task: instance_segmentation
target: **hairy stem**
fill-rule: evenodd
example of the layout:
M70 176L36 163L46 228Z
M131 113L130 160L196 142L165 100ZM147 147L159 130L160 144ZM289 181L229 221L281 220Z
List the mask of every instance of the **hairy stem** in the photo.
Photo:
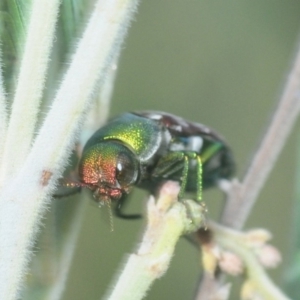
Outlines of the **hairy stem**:
M156 203L151 195L148 205L148 224L141 243L136 253L130 255L122 272L116 283L113 284L113 289L108 299L111 300L136 300L144 298L152 283L166 272L175 249L175 246L181 235L187 232L194 231L199 228L202 222L202 207L190 199L186 204L177 201L179 191L179 187L177 183L169 181L162 188ZM193 212L192 221L190 215L191 211Z
M49 201L57 179L61 174L75 141L76 136L83 119L84 114L91 105L91 96L96 82L103 83L108 67L115 56L115 51L118 51L126 33L131 18L137 7L138 0L99 0L82 38L79 43L69 68L57 93L56 97L31 150L24 164L15 177L11 179L1 192L0 213L0 237L1 241L0 254L0 299L12 300L18 297L29 260L31 256L31 249L43 215Z
M65 285L67 280L73 257L76 244L81 226L81 222L83 217L85 202L81 199L82 203L77 205L75 213L72 217L71 224L70 223L62 241L63 245L61 248L58 266L58 274L48 290L45 299L50 300L57 300L61 299L65 289ZM112 92L117 69L116 64L118 63L114 60L111 67L108 68L108 73L100 90L96 96L96 100L91 110L87 121L80 135L81 149L91 134L93 132L104 123L108 116Z
M57 274L55 274L55 278L43 299L48 300L58 300L63 299L62 295L63 295L68 276L71 266L77 242L86 205L87 201L80 199L79 203L76 203L75 211L71 218L72 218L68 225L66 232L62 240L63 245L60 248L58 259L56 256L57 271ZM49 257L46 258L49 259Z
M18 80L8 128L8 132L4 152L3 163L0 175L2 184L6 179L11 178L16 171L23 164L31 146L39 110L39 105L44 87L48 63L54 36L54 31L57 18L60 0L34 0L32 4L32 8L30 20L27 32L27 36Z
M0 61L0 134L1 138L0 147L0 168L1 170L3 156L4 146L6 137L7 123L7 108L6 97L3 79L2 69L1 60ZM1 187L1 183L0 181L0 185Z

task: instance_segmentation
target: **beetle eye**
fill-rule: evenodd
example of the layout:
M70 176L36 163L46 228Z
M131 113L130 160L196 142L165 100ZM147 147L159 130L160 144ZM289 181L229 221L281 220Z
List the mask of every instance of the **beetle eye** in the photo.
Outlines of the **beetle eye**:
M116 166L116 178L121 187L124 187L135 183L137 179L138 173L138 166L135 158L131 155L129 155L129 153L122 152L118 154L118 156Z

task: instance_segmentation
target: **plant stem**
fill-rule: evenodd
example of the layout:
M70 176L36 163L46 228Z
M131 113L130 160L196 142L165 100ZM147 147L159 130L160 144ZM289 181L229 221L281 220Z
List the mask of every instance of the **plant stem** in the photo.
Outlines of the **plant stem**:
M99 90L96 94L95 98L96 98L92 108L90 111L83 129L80 136L80 144L84 145L94 132L100 128L106 121L108 117L110 108L110 104L117 71L118 58L114 58L111 65L107 71L107 75L103 84ZM116 56L119 57L120 53Z
M299 114L300 106L300 100L299 96L300 86L300 45L298 52L284 88L284 90L270 124L267 129L264 137L260 145L255 153L254 157L241 184L235 180L232 182L232 186L229 192L228 197L221 219L221 223L227 226L238 229L242 228L254 205L261 190L273 167L292 129ZM204 274L204 280L206 284L201 287L201 282L198 290L196 298L206 300L208 297L216 292L218 278L212 278Z
M55 279L51 284L50 288L47 290L44 300L57 300L62 299L63 291L64 293L66 283L71 266L73 257L75 250L84 213L87 201L80 199L79 203L76 203L77 206L70 222L62 240L63 244L59 253L58 262L56 262L58 268L58 272L55 277Z
M255 255L252 250L245 246L243 237L241 233L225 227L215 224L217 223L209 222L208 226L213 232L216 243L226 249L238 255L243 261L246 265L247 275L249 279L259 293L264 299L281 300L288 300L289 298L283 294L280 290L271 280L266 273L265 270L257 259Z
M223 224L236 228L242 228L254 205L258 196L276 161L298 117L300 109L300 49L299 49L291 71L288 78L284 91L271 122L261 143L247 171L241 184L236 186L231 192L223 213L221 220Z
M70 67L65 76L50 110L41 128L33 146L23 166L15 177L10 179L1 192L0 213L0 238L1 242L0 253L0 299L10 300L18 297L29 260L31 256L31 247L34 241L44 212L48 204L57 179L61 174L75 141L76 136L83 119L84 114L91 105L92 92L97 81L103 83L108 67L115 56L115 51L118 51L126 33L130 20L137 7L138 0L99 0L82 38L73 57Z
M136 300L144 298L147 292L154 280L160 277L166 272L175 249L175 246L180 236L188 231L194 231L201 226L202 221L202 207L190 199L186 205L181 202L177 201L179 190L178 183L168 181L162 188L156 203L152 195L148 202L148 224L141 243L136 253L130 255L122 272L109 297L108 300ZM193 219L190 218L190 210L196 212Z
M3 163L0 175L2 184L15 173L21 166L24 162L31 146L39 110L39 105L44 87L49 57L51 51L60 0L34 0L32 4L32 9L22 61L11 113L6 142L4 150Z
M45 300L57 300L62 299L62 297L72 261L76 244L81 226L86 201L81 198L81 203L77 204L76 211L71 216L71 221L62 240L63 245L59 253L58 273L48 290L46 295ZM108 68L108 73L105 78L105 80L96 97L96 100L90 112L80 136L81 146L85 144L86 140L90 137L91 133L100 127L104 123L108 116L110 104L117 68L117 62L113 60L112 66Z
M7 103L6 96L3 79L2 69L1 60L0 61L0 135L2 138L1 137L0 148L0 170L3 162L2 160L3 158L3 151L6 137L7 123ZM1 187L1 182L0 185ZM0 56L1 58L1 54Z

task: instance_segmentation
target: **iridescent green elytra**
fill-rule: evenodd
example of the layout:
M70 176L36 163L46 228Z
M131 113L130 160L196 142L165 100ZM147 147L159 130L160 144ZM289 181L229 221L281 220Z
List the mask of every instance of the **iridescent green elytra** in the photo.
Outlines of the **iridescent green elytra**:
M234 160L230 149L216 133L204 125L187 121L179 117L167 113L146 111L146 112L125 113L111 120L94 134L85 145L79 167L80 182L77 186L87 187L93 191L96 201L101 203L106 201L117 200L116 215L127 218L121 212L121 207L125 197L134 185L154 192L161 183L166 180L172 180L179 181L181 186L179 197L183 197L185 191L196 193L196 201L202 201L202 188L208 188L216 185L219 180L230 178L234 171Z

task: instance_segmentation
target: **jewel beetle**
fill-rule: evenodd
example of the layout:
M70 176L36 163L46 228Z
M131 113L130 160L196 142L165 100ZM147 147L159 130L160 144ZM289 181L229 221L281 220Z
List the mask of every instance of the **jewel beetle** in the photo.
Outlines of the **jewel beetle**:
M201 124L184 120L183 118L164 112L147 111L125 113L112 119L105 125L95 132L85 145L79 164L79 182L71 182L68 186L84 187L93 191L94 199L100 204L112 201L116 202L115 211L116 215L123 218L137 218L139 215L125 215L122 211L127 196L134 186L148 190L153 193L164 180L172 180L180 182L180 189L179 198L183 197L184 192L190 192L195 193L197 201L201 201L203 189L215 186L220 179L228 179L233 175L235 167L234 159L231 150L222 138L213 130Z

